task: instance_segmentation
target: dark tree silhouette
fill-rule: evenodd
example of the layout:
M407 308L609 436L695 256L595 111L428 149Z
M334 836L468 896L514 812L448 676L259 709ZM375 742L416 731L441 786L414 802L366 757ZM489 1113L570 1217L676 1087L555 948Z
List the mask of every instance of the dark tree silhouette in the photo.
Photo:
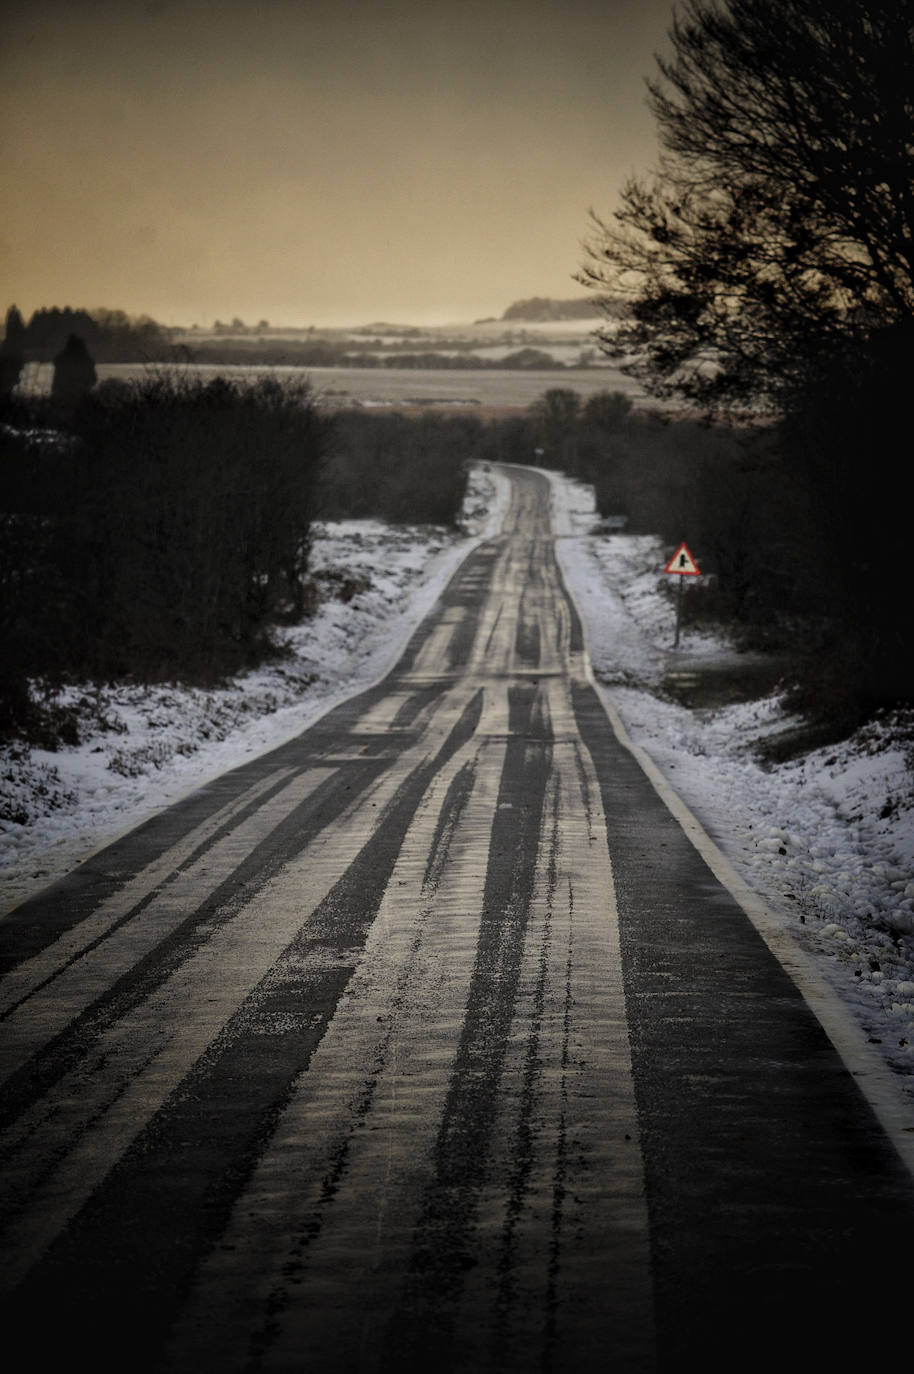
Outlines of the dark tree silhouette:
M569 388L548 388L529 408L529 413L534 425L538 446L542 448L542 457L545 465L569 469L574 466L581 407L581 398L577 392Z
M18 383L25 361L24 341L25 337L25 323L17 307L13 305L9 309L6 316L4 341L0 346L0 399L8 399Z
M70 334L64 347L54 358L54 370L52 384L52 399L66 406L72 406L91 390L97 380L95 365L84 340L76 334Z
M584 404L584 418L587 424L600 431L610 434L617 432L625 423L630 415L633 407L631 399L623 393L602 390L590 396Z
M782 404L827 362L862 352L882 329L914 330L914 0L727 0L687 0L672 27L673 59L659 60L660 76L648 85L663 152L654 180L630 180L612 223L595 216L581 281L601 293L628 294L631 315L623 328L605 332L604 347L634 360L632 369L654 391L674 389L711 406L767 396Z
M94 359L103 362L135 362L168 361L174 355L168 332L147 315L132 319L120 310L55 307L36 309L25 328L23 343L27 359L42 362L50 362L63 347L71 334L76 334L84 340Z
M52 740L60 723L31 690L30 683L132 678L137 681L186 680L210 684L282 650L273 636L278 623L299 617L310 603L308 561L315 492L332 425L318 409L307 384L267 377L239 386L161 372L134 383L104 381L70 409L58 408L52 428L0 426L4 463L4 501L0 522L0 733ZM45 398L32 401L34 418L47 422Z
M16 305L12 305L7 312L5 323L5 343L16 350L23 351L25 346L26 326L20 311Z
M797 618L796 640L805 654L797 700L812 711L851 723L876 708L914 699L914 649L907 631L906 511L894 496L914 353L914 0L686 0L671 29L672 53L648 88L663 153L655 177L630 181L612 223L595 218L581 280L602 294L628 293L629 318L603 332L602 344L655 394L681 394L713 411L765 403L782 418L768 489L753 489L753 500L780 501L779 526L786 578L785 614Z

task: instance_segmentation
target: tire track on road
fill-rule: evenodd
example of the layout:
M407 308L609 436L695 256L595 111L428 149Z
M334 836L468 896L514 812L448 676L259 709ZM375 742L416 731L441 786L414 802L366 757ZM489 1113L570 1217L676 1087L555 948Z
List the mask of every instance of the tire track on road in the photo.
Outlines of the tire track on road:
M350 815L260 890L258 905L248 904L172 976L179 988L166 984L139 1008L134 1065L101 1118L93 1121L31 1199L20 1223L10 1226L3 1241L16 1259L3 1276L7 1285L28 1274L21 1291L26 1305L39 1303L43 1287L60 1288L53 1275L77 1269L63 1299L72 1328L83 1333L102 1320L115 1294L121 1321L132 1312L148 1326L165 1323L201 1249L220 1232L232 1200L259 1155L297 1076L305 1069L352 974L410 819L431 778L472 734L481 708L480 693L446 694L430 734L445 736L429 759L427 741L417 745L374 787L384 815L366 829L361 802ZM99 1232L109 1236L104 1248L92 1243ZM213 1104L210 1114L199 1113L200 1099ZM172 1022L168 1004L185 1016ZM211 988L213 1001L200 994Z
M492 829L478 943L461 1034L434 1152L434 1175L427 1186L401 1309L394 1319L383 1368L414 1365L418 1355L438 1368L447 1369L453 1352L455 1314L464 1272L474 1262L472 1237L515 998L535 872L537 848L550 761L549 722L542 717L543 702L535 685L509 687L509 738Z
M100 907L81 924L21 973L22 1010L41 1012L21 1044L9 1132L8 1340L27 1334L36 1360L90 1350L99 1370L120 1368L125 1348L136 1371L298 1374L304 1357L314 1374L418 1368L497 1374L596 1369L613 1347L639 1371L650 1369L650 1294L644 1209L609 857L597 779L571 706L569 681L587 677L579 630L555 564L542 476L517 473L505 533L463 564L386 683L330 712L315 728L176 811L196 832L175 838L176 818L157 820L138 835L138 853L148 856L158 834L169 851L129 872L130 844L115 845L119 882L97 879ZM54 1325L40 1321L52 1294Z
M490 691L476 735L430 783L402 844L359 966L305 1074L301 1077L247 1189L238 1200L223 1241L202 1267L195 1293L169 1350L169 1370L196 1369L206 1343L202 1323L211 1319L213 1291L220 1294L215 1320L221 1332L216 1358L220 1370L294 1368L297 1350L307 1349L314 1369L367 1368L389 1317L412 1240L413 1217L458 1038L475 947L492 812L505 749L503 710ZM254 1283L248 1261L234 1268L234 1256L256 1254Z

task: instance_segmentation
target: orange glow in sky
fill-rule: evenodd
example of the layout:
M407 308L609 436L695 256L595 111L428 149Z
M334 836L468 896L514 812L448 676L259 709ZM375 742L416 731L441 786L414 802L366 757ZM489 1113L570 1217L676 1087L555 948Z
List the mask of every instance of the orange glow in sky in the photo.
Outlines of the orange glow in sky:
M4 5L0 82L4 211L0 231L0 311L15 302L26 316L42 305L120 308L171 324L210 323L216 318L280 324L447 323L497 315L513 300L530 295L574 296L590 206L607 215L624 180L652 165L656 150L644 84L671 22L670 0L486 0L158 0L33 0Z

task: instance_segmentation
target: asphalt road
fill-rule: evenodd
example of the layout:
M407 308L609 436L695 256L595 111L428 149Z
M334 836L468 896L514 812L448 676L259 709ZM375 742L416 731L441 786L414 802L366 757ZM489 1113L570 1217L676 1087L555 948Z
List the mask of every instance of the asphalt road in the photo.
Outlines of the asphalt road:
M825 1032L735 899L723 889L613 730L590 680L580 625L555 562L546 479L517 469L503 533L468 556L387 680L330 713L296 739L214 782L118 841L2 921L0 1141L4 1346L20 1341L39 1370L87 1358L93 1370L338 1374L422 1370L557 1374L817 1366L887 1354L904 1335L914 1223L913 1181Z

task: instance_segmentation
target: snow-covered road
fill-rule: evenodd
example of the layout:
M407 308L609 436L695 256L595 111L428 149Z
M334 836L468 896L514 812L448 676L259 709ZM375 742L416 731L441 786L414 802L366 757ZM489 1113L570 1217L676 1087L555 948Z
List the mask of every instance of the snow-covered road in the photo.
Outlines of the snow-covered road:
M653 536L597 535L592 490L552 474L554 515L562 570L584 618L595 674L635 744L643 748L723 850L739 876L764 899L772 918L808 954L856 1017L863 1041L873 1043L896 1074L914 1120L914 798L910 757L895 721L875 723L850 741L768 769L756 758L755 743L789 725L776 696L714 710L690 711L660 692L672 661L673 610L662 588L666 552ZM322 526L315 541L314 568L330 592L345 577L358 589L348 603L330 594L310 620L286 633L291 656L216 691L170 687L70 691L66 699L79 710L81 743L54 753L8 749L0 762L0 906L7 910L77 864L109 840L205 781L281 742L387 671L465 553L501 526L509 485L495 468L473 473L462 534L358 521ZM714 637L685 633L678 652L680 661L692 663L731 652Z
M151 817L6 916L2 923L0 1173L4 1331L44 1366L89 1356L98 1373L248 1370L321 1374L396 1374L435 1367L457 1374L597 1374L611 1357L628 1374L703 1368L768 1374L788 1334L795 1364L863 1364L871 1352L870 1314L903 1308L914 1207L914 1169L894 1078L784 927L721 852L668 782L689 757L681 748L663 770L628 734L610 693L601 705L570 583L586 603L594 550L574 490L521 467L491 475L512 489L499 532L463 558L383 680L347 698L275 749L259 752ZM658 646L625 616L622 594L599 643L604 675L650 668ZM892 1362L904 1341L886 1328L883 1348ZM362 576L348 567L349 593L368 595ZM299 654L298 684L315 674ZM830 1307L865 1320L835 1322Z

